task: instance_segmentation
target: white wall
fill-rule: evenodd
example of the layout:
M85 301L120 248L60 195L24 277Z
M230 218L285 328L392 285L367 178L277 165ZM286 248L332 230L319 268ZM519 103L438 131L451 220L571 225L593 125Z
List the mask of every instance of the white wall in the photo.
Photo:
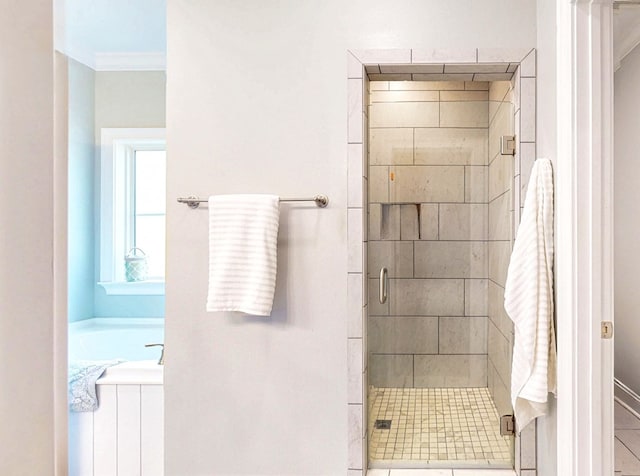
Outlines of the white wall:
M557 159L557 116L556 59L556 0L537 0L537 122L536 133L537 145L536 158L542 157L551 159L556 169ZM556 468L557 454L556 416L557 404L555 398L549 394L548 415L537 420L537 452L538 476L553 476L557 474Z
M638 393L640 393L640 375L637 370L640 359L640 345L638 345L640 333L640 295L638 291L638 270L640 266L640 256L638 252L638 238L640 234L640 223L638 219L638 204L640 200L640 162L637 157L640 146L640 139L637 129L640 107L640 48L635 48L622 62L621 68L615 73L614 84L614 108L615 112L614 127L614 146L615 150L614 163L615 174L614 181L614 223L615 289L615 376Z
M0 225L0 363L0 475L54 475L54 469L54 239L54 202L53 185L54 163L54 72L52 3L45 0L28 0L21 2L1 0L0 6L0 90Z
M536 2L489 1L479 2L401 1L397 2L332 0L323 2L222 0L214 2L175 0L168 4L168 239L166 330L166 475L244 474L263 475L344 475L347 467L346 248L346 48L384 48L527 47L536 43ZM207 281L207 212L174 203L177 196L231 192L269 192L291 197L327 193L331 201L327 210L303 205L282 205L276 298L271 318L232 317L204 313Z

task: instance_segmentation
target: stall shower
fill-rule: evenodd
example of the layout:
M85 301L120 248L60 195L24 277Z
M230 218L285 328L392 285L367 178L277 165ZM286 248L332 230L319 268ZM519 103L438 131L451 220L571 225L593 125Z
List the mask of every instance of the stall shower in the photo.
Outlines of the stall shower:
M511 81L370 81L368 95L368 359L368 450L370 467L514 467L514 436L501 433L501 416L506 422L512 413L509 397L513 327L503 308L504 285L519 205L514 207L514 159L509 140L514 134L514 93Z

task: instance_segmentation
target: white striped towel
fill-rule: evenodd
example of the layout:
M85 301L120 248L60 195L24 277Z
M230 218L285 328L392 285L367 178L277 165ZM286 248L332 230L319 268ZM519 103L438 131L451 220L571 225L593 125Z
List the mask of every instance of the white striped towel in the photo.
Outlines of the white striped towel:
M207 311L233 311L260 316L269 316L272 309L276 278L277 262L277 240L279 221L279 197L272 195L218 195L209 198L209 282L207 303L206 307Z
M553 177L551 160L538 158L534 163L529 183L522 217L510 261L505 287L505 309L514 323L515 337L513 353L511 381L511 399L519 432L534 419L546 413L548 393L556 391L556 350L553 314Z

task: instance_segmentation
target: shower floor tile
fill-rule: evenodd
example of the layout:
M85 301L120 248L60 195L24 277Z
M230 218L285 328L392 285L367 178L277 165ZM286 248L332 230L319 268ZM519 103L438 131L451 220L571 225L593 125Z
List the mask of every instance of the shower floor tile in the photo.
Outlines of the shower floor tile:
M503 467L512 465L512 437L501 437L499 430L499 419L495 406L487 388L372 388L369 397L369 457L372 462L420 461L429 465L442 467L457 462L464 466L490 466ZM375 429L375 420L391 420L391 429Z

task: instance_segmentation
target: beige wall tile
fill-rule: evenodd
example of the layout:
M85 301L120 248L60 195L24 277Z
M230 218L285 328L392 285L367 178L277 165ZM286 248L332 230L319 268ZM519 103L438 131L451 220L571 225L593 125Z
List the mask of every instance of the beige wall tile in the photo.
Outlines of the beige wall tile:
M381 207L381 225L380 238L383 240L400 240L401 223L400 222L400 205L391 205L383 204Z
M489 100L501 102L505 99L511 88L511 83L508 81L495 81L490 83L489 92Z
M476 74L493 73L506 73L508 68L508 64L500 63L488 63L480 64L477 63L473 64L461 64L445 65L444 70L445 73L472 73Z
M361 273L348 274L347 281L348 315L347 319L348 337L362 337L363 330L362 319L363 297L363 285L362 280L363 278Z
M488 127L488 101L470 101L466 102L440 102L440 127L471 127L484 128Z
M390 279L389 307L391 314L407 316L436 316L440 315L461 316L464 312L464 284L462 279Z
M488 176L489 172L487 166L467 166L465 169L465 202L479 202L486 203L488 200Z
M419 220L418 213L420 209L420 204L409 204L407 205L400 205L400 240L415 240L419 239Z
M363 153L363 148L362 144L348 144L348 207L363 207Z
M368 239L373 241L374 240L381 240L381 216L382 214L381 209L382 205L378 203L369 203L368 206L368 221L369 219L368 228Z
M363 425L363 404L355 404L353 405L348 405L348 468L363 468L363 448L362 444L363 440L361 436Z
M374 386L379 387L413 387L413 355L384 355L371 353L369 363L369 383Z
M439 354L487 354L487 317L439 317Z
M502 335L491 321L488 322L488 356L495 368L498 375L506 387L510 389L511 381L511 350L508 339Z
M387 81L370 81L369 84L369 90L370 92L375 91L383 91L389 90L389 82Z
M489 95L487 91L477 90L479 91L471 91L467 90L463 91L440 91L440 101L486 101L489 99Z
M413 128L384 128L382 129L370 129L369 158L371 165L408 165L413 164L414 147Z
M420 206L420 239L425 240L438 240L438 204L421 203Z
M536 52L534 48L521 62L521 73L522 77L536 77Z
M488 360L488 377L491 382L490 391L499 416L513 414L513 411L510 400L510 389L507 388L498 375L497 372L490 359Z
M513 333L513 325L504 308L504 288L495 284L495 283L489 280L488 287L488 314L489 318L503 335L508 336Z
M390 183L390 199L395 202L407 202L411 203L430 202L464 202L464 167L454 166L397 166L392 169L395 174L395 180Z
M348 399L349 403L362 403L362 393L363 361L362 357L363 353L362 340L361 338L348 338Z
M381 268L386 267L388 271L389 278L409 278L413 277L413 242L391 241L369 241L368 263L370 276L378 276Z
M415 165L488 165L488 131L484 129L468 129L420 128L415 130Z
M474 78L474 74L470 73L454 73L438 74L433 73L429 74L416 74L412 75L412 78L417 81L441 81L446 82L450 81L455 82L461 82L472 81Z
M507 192L492 200L489 204L489 240L511 240L511 216L510 212L511 204L511 192Z
M439 101L439 91L373 91L370 97L371 103L384 102L430 102Z
M440 91L445 90L465 90L465 85L464 81L409 81L411 82L404 81L402 82L393 82L389 83L389 90L436 90Z
M371 166L369 169L369 178L368 182L369 186L369 202L382 202L384 203L389 201L389 167L385 166Z
M488 243L489 278L504 288L511 252L511 243L508 241L494 241Z
M465 279L465 316L488 316L488 279Z
M501 102L493 118L489 128L489 142L488 146L489 152L489 162L500 153L500 137L503 135L514 135L513 105L511 103Z
M368 308L369 316L389 316L389 299L383 305L379 301L379 280L377 276L379 275L372 271L369 276L376 276L368 279Z
M415 252L414 277L419 278L487 278L487 242L451 241L419 241L414 243Z
M363 83L363 79L348 79L348 102L349 106L348 111L348 143L361 143L363 135L363 97L362 93Z
M520 87L521 89L520 105L521 113L521 122L520 127L521 141L530 142L535 142L536 138L536 100L535 96L536 92L536 78L522 78Z
M534 421L523 429L520 436L521 440L521 469L536 469L536 421Z
M481 90L488 91L490 86L490 82L476 81L472 81L470 82L465 82L465 89L468 90Z
M373 103L370 107L370 127L437 127L439 123L439 102L408 102L406 103Z
M434 354L438 353L438 317L414 317L390 316L369 318L369 333L370 339L369 348L371 353L400 354Z
M486 355L415 355L415 376L414 378L416 387L485 387L487 384L487 359Z
M487 231L488 205L484 204L453 204L446 203L440 204L439 221L439 240L487 240L488 236Z
M489 184L488 191L488 199L491 201L511 188L513 176L513 164L514 160L513 156L505 155L499 155L489 164L489 176L488 180Z
M521 201L520 206L524 206L524 201L525 199L532 168L536 159L535 143L521 143L520 165L521 175Z

